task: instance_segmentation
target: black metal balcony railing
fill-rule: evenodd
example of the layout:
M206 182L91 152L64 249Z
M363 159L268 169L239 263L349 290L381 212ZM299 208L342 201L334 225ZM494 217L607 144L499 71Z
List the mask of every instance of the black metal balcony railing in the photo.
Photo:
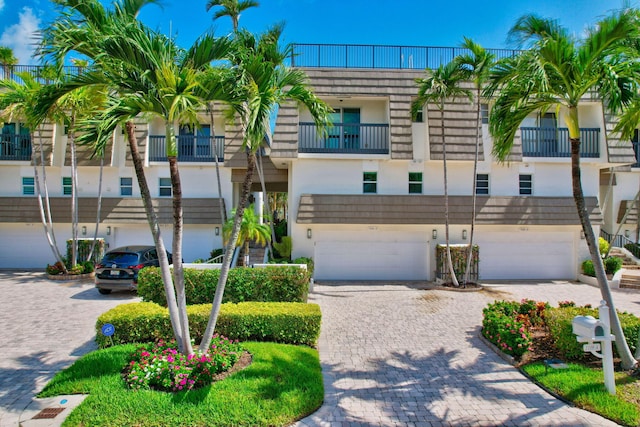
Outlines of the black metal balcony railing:
M632 141L633 148L635 156L636 162L637 163L632 164L631 167L638 168L640 168L640 142L638 141Z
M523 156L530 157L570 157L571 153L569 135L567 128L551 128L529 127L521 127ZM600 128L580 128L580 156L586 158L600 158L599 143Z
M2 134L0 137L0 160L27 161L31 159L31 135L9 134Z
M458 55L471 53L467 49L459 47L431 47L409 46L367 45L321 44L299 44L295 43L293 48L290 60L291 66L298 67L366 68L407 69L433 69L450 62ZM487 51L494 54L499 59L516 55L521 51L508 49L487 49Z
M384 124L336 123L329 127L324 135L318 135L317 128L314 123L299 123L299 153L331 153L354 154L389 154L389 124Z
M178 146L178 161L187 162L215 162L214 154L218 156L218 161L222 162L224 155L224 136L186 136L182 135L176 137ZM166 136L151 135L149 138L149 161L166 161Z
M37 81L48 84L52 82L56 77L52 68L50 67L35 65L6 65L0 64L0 79L11 79L20 83L22 83L22 79L17 75L21 73L28 73L35 77ZM62 75L73 76L80 74L83 70L87 70L87 67L71 66L64 66L62 69Z

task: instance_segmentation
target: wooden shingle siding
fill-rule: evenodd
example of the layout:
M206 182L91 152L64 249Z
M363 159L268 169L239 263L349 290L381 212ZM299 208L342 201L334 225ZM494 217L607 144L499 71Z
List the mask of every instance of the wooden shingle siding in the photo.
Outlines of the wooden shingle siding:
M95 149L93 144L79 145L76 142L76 157L78 166L100 166L100 157L94 154ZM109 166L110 160L112 158L113 140L112 136L109 143L105 147L104 152L105 166ZM71 151L70 144L67 144L66 150L65 163L66 166L71 166ZM76 133L76 139L80 136Z
M628 208L629 212L623 224L629 224L634 225L638 224L638 214L640 202L633 204L633 200L622 200L619 207L618 214L616 222L621 223Z
M146 226L147 220L142 200L138 198L102 198L101 223L110 224L140 224ZM0 197L0 222L7 223L41 223L37 197ZM224 200L213 198L184 198L183 202L184 224L221 224L219 204L224 204ZM70 203L71 197L57 197L51 199L51 209L54 223L71 223ZM97 206L97 198L80 198L78 214L80 223L95 223ZM153 199L153 204L161 224L173 224L172 198Z
M55 128L53 123L49 122L45 122L39 128L32 132L32 148L36 148L37 160L37 164L41 165L40 154L40 144L42 141L42 148L44 152L44 159L45 165L49 166L52 165L53 159L54 130Z
M242 148L243 140L242 129L236 117L236 121L232 123L227 123L225 127L225 139L224 162L225 167L242 167L246 168L247 163L246 160L246 153Z
M301 196L296 223L307 224L402 224L406 225L425 224L444 224L444 196L394 195L338 195L306 194ZM569 197L514 197L478 197L476 218L477 224L488 225L580 225L573 198ZM450 224L470 224L472 207L472 196L451 196L449 200L450 216ZM593 224L602 224L602 216L595 197L585 198L588 211Z
M149 131L149 123L141 119L137 119L134 121L135 125L135 135L137 142L140 155L144 160L147 147ZM125 165L129 167L133 167L133 162L131 156L131 152L129 148L128 142L126 142L127 146L126 153L126 158ZM126 140L126 134L125 136L125 142ZM107 159L110 157L104 157Z
M279 107L271 149L271 157L276 158L297 158L299 130L299 112L297 104L293 102L287 102Z
M621 140L619 133L615 133L613 130L618 123L619 117L609 114L604 114L605 128L605 132L603 136L605 138L609 163L621 163L632 164L636 163L635 152L634 154L633 146L630 140Z

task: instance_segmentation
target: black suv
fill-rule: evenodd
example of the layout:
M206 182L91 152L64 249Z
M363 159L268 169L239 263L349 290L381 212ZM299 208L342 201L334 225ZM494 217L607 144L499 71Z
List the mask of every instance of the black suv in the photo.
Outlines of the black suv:
M138 273L143 268L149 266L159 266L159 262L155 246L127 246L114 249L106 253L100 263L96 265L95 282L96 287L101 294L109 294L113 290L136 290ZM172 262L172 258L171 254L167 252L170 265Z

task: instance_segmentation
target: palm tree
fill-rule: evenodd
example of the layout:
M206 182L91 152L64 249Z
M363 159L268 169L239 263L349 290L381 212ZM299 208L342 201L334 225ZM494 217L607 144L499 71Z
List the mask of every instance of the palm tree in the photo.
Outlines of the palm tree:
M233 29L234 33L238 31L239 20L241 12L249 8L259 6L258 1L248 0L208 0L206 7L207 11L215 7L221 7L221 9L217 10L214 15L214 20L228 15L232 21Z
M202 89L199 78L212 61L220 59L229 47L227 39L216 39L211 35L206 35L197 40L189 50L185 51L177 47L172 39L150 30L135 19L140 6L154 1L136 0L114 1L114 11L108 11L96 0L57 0L72 9L45 32L43 54L76 51L94 60L92 68L64 85L50 86L49 102L76 88L95 85L108 85L112 90L109 106L98 119L84 123L82 141L95 143L97 153L102 153L107 142L118 124L124 123L144 206L158 254L173 329L181 352L188 354L192 353L186 308L182 262L182 193L177 159L178 151L174 123L197 123L197 110L206 102L202 96L214 92ZM155 115L164 119L167 151L172 187L174 220L173 229L173 279L170 269L157 217L152 206L150 193L135 138L133 119L141 114Z
M459 285L453 265L451 254L449 236L449 209L446 143L444 117L445 101L451 98L465 96L472 100L470 91L459 86L469 77L468 71L458 63L454 61L442 66L433 71L427 71L427 77L415 79L419 89L417 98L412 102L411 111L414 118L426 103L434 103L440 112L443 159L444 177L445 221L445 237L446 243L447 263L452 281L455 287L459 287Z
M256 214L253 205L249 205L243 215L238 236L236 240L236 246L240 246L244 245L244 251L245 255L249 255L249 244L252 240L263 246L269 242L271 238L270 231L268 226L260 223L259 218ZM226 246L233 230L234 221L231 219L224 224L223 231L223 235ZM235 217L236 211L234 208L231 216Z
M2 66L4 74L3 78L7 79L11 78L11 71L14 65L18 64L18 59L14 56L14 52L10 47L4 46L0 46L0 65Z
M476 89L475 102L476 100L476 140L474 156L472 196L472 213L466 264L463 282L465 285L469 280L473 250L474 232L476 219L477 201L476 189L477 183L477 169L481 136L480 127L481 129L481 94L483 87L488 79L491 68L495 60L495 55L489 52L471 39L465 37L462 47L470 50L468 54L460 55L456 59L460 65L469 70L474 81Z
M583 98L592 93L598 93L606 109L614 113L625 106L637 95L640 76L637 60L637 53L631 52L622 46L626 39L637 39L637 25L628 12L620 12L604 18L595 27L590 29L582 40L577 39L555 21L541 18L534 15L526 15L519 19L510 32L512 38L523 43L528 43L530 48L517 56L499 61L491 74L491 84L487 91L487 95L497 94L490 116L490 131L494 138L493 152L500 161L507 161L516 134L522 121L529 115L552 108L564 107L567 111L564 118L569 134L571 149L571 169L573 196L580 221L594 266L602 296L611 309L612 326L616 339L616 346L625 368L631 368L637 363L626 344L606 277L598 245L585 204L583 189L581 184L579 106Z
M237 240L251 187L253 174L256 167L256 153L264 142L269 126L270 115L279 104L288 100L297 101L308 108L317 126L323 130L327 122L330 107L318 98L308 86L306 74L301 70L287 68L282 62L291 52L291 45L282 49L278 42L283 27L278 25L258 38L246 31L237 31L230 57L234 72L227 84L233 92L235 101L232 105L240 122L243 139L243 144L247 157L247 167L233 224L226 250L213 302L212 311L199 349L204 352L210 344L218 317L231 262L231 257Z

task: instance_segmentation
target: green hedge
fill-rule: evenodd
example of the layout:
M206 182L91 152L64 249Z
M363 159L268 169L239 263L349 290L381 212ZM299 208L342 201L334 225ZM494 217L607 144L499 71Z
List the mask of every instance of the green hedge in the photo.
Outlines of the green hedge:
M236 304L232 303L222 304L215 332L233 339L243 340L266 341L314 346L320 334L321 313L318 304L293 303L245 302ZM157 304L148 302L140 302L120 305L102 314L98 319L96 325L96 342L100 348L115 344L151 342L161 338L172 339L173 334L167 309ZM187 306L192 339L197 343L201 341L211 310L211 304ZM115 334L110 338L102 335L101 328L106 322L115 326Z
M223 302L233 302L237 303L248 301L275 302L306 302L307 298L310 276L308 271L298 267L276 266L263 268L234 268L230 270L224 293ZM205 270L185 269L184 275L187 304L191 305L212 303L221 270L213 269ZM166 307L166 298L159 268L149 267L140 271L138 279L138 295L142 297L143 301L154 302Z
M566 307L562 308L552 308L547 311L546 317L546 321L556 346L566 359L570 359L578 360L591 353L585 353L582 347L584 343L577 342L576 336L572 331L572 322L574 317L580 315L589 315L595 318L599 317L597 309L581 307ZM638 336L640 329L640 319L633 315L628 313L619 313L620 320L626 340L632 352L635 352Z

